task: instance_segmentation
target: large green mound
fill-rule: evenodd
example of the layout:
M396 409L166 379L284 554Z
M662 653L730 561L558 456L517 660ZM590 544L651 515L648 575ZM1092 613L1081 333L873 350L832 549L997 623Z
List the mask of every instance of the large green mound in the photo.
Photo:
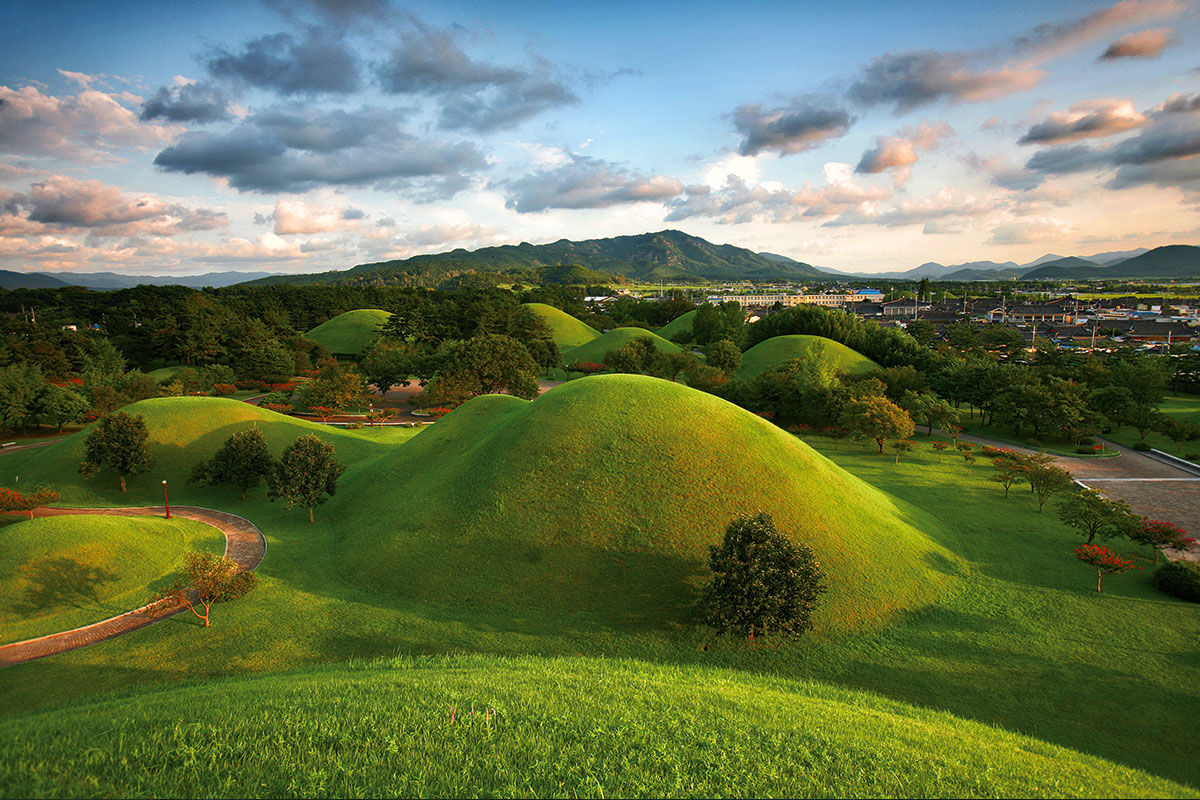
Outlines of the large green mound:
M597 330L559 309L549 305L540 303L527 303L523 305L540 317L550 329L553 339L561 351L581 346L602 335Z
M681 348L651 331L635 327L620 327L611 330L584 344L563 353L564 363L584 362L603 363L606 355L609 351L616 350L636 339L644 337L649 338L660 352L676 353L681 352Z
M223 535L211 526L180 518L69 516L15 521L0 517L0 621L0 643L37 637L95 622L143 605L149 597L151 583L172 573L186 552L199 549L223 553Z
M779 428L725 401L687 387L644 376L604 375L567 382L531 402L504 396L484 396L468 402L401 448L346 473L332 510L345 520L344 556L349 578L371 588L438 603L510 610L519 614L578 613L620 623L657 625L684 620L707 569L707 551L737 514L764 511L773 514L781 530L811 545L830 577L818 620L820 629L859 629L934 600L958 569L951 556L913 525L937 525L930 518L855 478Z
M665 339L670 340L678 333L692 331L697 311L693 309L676 318L658 330L658 335Z
M89 427L52 445L4 456L0 461L0 485L12 486L19 475L21 484L43 482L63 493L63 502L85 505L113 505L162 504L161 479L170 479L171 502L187 503L200 489L185 482L195 464L211 456L232 433L254 426L262 430L274 456L302 434L313 433L334 444L339 455L362 458L386 450L391 443L407 440L414 431L400 428L345 430L301 420L228 398L196 397L167 397L141 401L124 408L125 413L143 416L150 434L153 460L148 471L128 479L128 493L120 493L116 475L104 468L96 477L85 480L76 471L85 454ZM235 501L239 493L229 489L228 498Z
M754 377L767 370L796 359L819 358L838 370L851 374L862 374L879 368L878 364L843 344L824 337L811 335L785 335L773 337L759 343L744 353L741 367L737 374L738 379L746 380Z
M306 338L324 346L334 354L359 355L377 336L381 327L391 316L389 312L378 309L360 309L345 312L322 323L306 333Z
M1112 762L940 712L810 682L755 676L734 671L585 658L503 658L474 656L391 660L255 678L241 677L76 704L0 722L0 792L5 796L341 796L490 796L1095 797L1194 797L1187 787Z

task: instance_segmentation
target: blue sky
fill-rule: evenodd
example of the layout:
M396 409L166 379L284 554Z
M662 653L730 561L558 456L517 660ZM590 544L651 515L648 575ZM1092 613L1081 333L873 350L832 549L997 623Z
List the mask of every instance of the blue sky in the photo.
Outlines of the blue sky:
M386 3L381 0L308 0L304 2L10 3L0 14L0 268L181 274L230 269L302 273L461 247L608 236L671 228L836 269L878 271L981 259L1029 261L1047 252L1081 255L1200 240L1200 16L1193 2L1162 0L1045 4L723 3Z

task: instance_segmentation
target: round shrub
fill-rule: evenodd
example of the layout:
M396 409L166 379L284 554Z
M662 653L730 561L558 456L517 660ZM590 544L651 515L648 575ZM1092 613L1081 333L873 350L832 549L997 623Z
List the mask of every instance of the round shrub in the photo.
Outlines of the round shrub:
M1151 448L1149 444L1142 441L1138 441L1133 444L1133 449L1137 451L1142 452L1149 451Z
M1089 438L1083 438L1077 443L1079 447L1093 447L1094 443L1093 439Z
M1075 448L1075 452L1078 454L1091 454L1094 452L1093 447L1089 446L1082 446L1082 445Z
M1193 562L1183 561L1168 561L1158 568L1153 577L1154 584L1160 591L1191 602L1200 603L1200 565Z
M229 383L215 383L212 388L212 394L219 396L226 396L234 394L237 390L236 385Z

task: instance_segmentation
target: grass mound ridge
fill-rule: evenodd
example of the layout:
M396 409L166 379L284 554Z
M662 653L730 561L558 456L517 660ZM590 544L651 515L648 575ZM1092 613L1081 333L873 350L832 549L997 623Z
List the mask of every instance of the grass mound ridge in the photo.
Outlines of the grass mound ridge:
M0 517L0 537L4 540L0 569L0 644L42 636L94 623L145 604L153 583L173 573L187 551L202 549L221 554L225 542L220 532L208 525L181 518L169 520L146 517L61 516L12 521L10 517Z
M852 374L860 374L880 368L877 363L841 343L824 337L812 335L786 335L768 338L743 353L742 365L737 374L738 379L746 380L791 360L815 356L833 365L836 369Z
M508 658L469 656L386 660L253 678L241 677L84 702L0 722L0 790L6 796L478 796L561 796L1178 797L1195 795L1187 787L1112 762L961 718L818 683L757 676L724 670L585 658ZM271 742L272 758L262 759L263 742Z
M377 335L380 328L392 316L389 312L378 309L358 309L340 314L315 327L306 333L305 337L324 346L333 353L347 355L359 355Z
M659 351L673 353L682 351L680 347L651 331L635 327L620 327L611 330L590 341L563 354L564 363L587 361L598 363L603 363L607 352L615 350L636 339L643 337L649 337Z
M85 456L88 427L54 444L4 456L0 461L0 485L12 486L19 475L21 485L45 483L62 492L62 504L123 506L162 503L161 479L169 477L172 502L186 503L204 490L185 482L195 464L210 457L232 433L254 426L263 432L273 456L302 434L312 433L334 444L338 453L352 458L384 452L391 444L408 439L414 432L399 428L346 430L301 420L228 398L185 397L152 398L129 405L123 411L143 417L148 427L154 459L148 471L128 478L129 492L121 494L115 475L108 469L85 481L76 471ZM219 489L236 503L239 492L231 489Z
M599 337L600 332L569 314L555 307L541 303L525 303L524 305L540 317L549 327L553 339L562 352L572 348L578 347Z
M333 510L347 520L344 553L347 577L372 589L444 604L510 610L524 615L581 614L619 624L656 626L688 620L696 586L707 577L707 551L736 514L772 512L781 530L810 544L829 575L830 588L817 615L819 630L871 628L898 611L923 606L940 594L958 568L951 555L913 525L938 523L852 476L777 427L723 400L673 383L643 376L605 375L568 382L529 402L501 395L472 399L405 446L345 474Z
M657 331L658 335L665 339L669 340L678 333L692 330L697 311L693 309L676 318L661 328Z

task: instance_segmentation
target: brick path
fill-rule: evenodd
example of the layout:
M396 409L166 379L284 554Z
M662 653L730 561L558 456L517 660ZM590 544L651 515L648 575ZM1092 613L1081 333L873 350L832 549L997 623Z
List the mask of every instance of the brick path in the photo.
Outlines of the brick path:
M148 611L152 606L144 607L80 628L0 646L0 668L65 652L101 642L155 623L184 611L183 607L151 615ZM261 531L246 519L229 513L193 506L174 506L171 514L217 527L225 536L225 555L233 559L242 570L252 570L260 564L265 554L266 544ZM164 507L114 508L68 508L45 507L35 510L35 516L92 515L112 516L163 515Z

